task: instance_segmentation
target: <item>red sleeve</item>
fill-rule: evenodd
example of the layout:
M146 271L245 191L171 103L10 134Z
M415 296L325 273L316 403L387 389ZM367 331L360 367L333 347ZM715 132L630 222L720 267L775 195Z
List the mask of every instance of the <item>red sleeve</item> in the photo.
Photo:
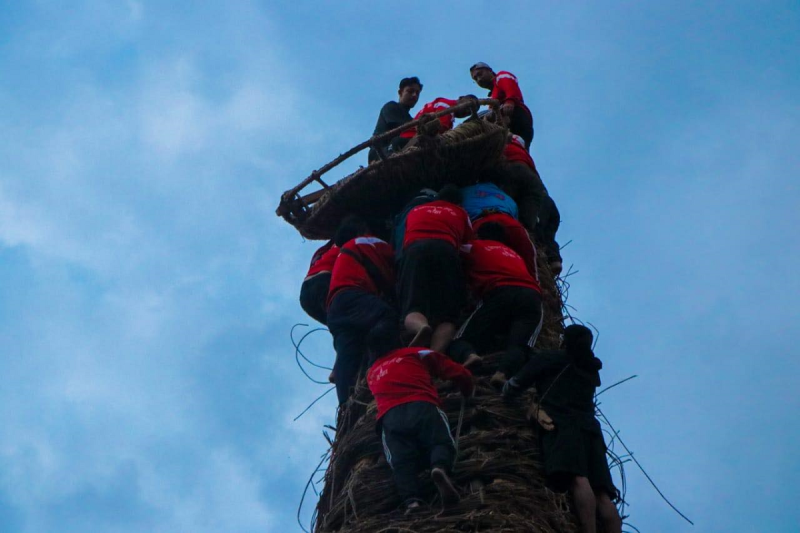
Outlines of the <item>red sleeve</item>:
M421 350L417 353L428 369L431 375L438 378L452 381L456 383L464 396L470 396L474 389L474 382L473 377L470 371L460 364L454 362L446 356L437 352L430 350Z
M516 79L512 74L505 72L499 72L495 79L495 85L503 93L503 102L511 100L515 103L523 103L523 99L522 94Z

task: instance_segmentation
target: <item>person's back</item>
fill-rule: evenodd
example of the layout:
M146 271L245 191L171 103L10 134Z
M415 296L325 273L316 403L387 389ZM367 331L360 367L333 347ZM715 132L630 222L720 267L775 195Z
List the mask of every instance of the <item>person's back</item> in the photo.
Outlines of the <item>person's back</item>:
M462 206L467 212L473 221L488 213L495 212L506 213L514 218L518 218L518 208L514 199L496 184L491 182L484 182L462 188L463 199Z
M339 248L331 240L314 253L308 271L301 287L300 298L301 306L308 315L323 324L327 324L327 303L332 271L339 253Z
M405 234L403 244L404 250L414 242L425 239L434 239L446 241L455 248L459 247L463 242L471 238L471 227L468 215L461 206L442 200L436 200L414 207L407 216Z
M480 297L502 286L513 286L526 287L539 292L541 291L538 281L531 275L523 259L513 250L505 244L497 241L476 239L462 246L461 253L465 263L467 276L473 292Z
M367 375L368 384L376 402L378 420L392 408L405 403L420 401L429 403L439 407L441 402L431 376L455 381L468 396L471 392L472 382L471 373L461 365L455 363L441 353L428 349L413 347L396 349L374 363Z
M388 243L376 237L366 234L347 241L341 248L333 268L328 299L329 306L339 292L348 289L359 289L378 296L385 295L388 281L394 279L394 257L392 248ZM377 268L371 272L367 270L367 265L373 265Z

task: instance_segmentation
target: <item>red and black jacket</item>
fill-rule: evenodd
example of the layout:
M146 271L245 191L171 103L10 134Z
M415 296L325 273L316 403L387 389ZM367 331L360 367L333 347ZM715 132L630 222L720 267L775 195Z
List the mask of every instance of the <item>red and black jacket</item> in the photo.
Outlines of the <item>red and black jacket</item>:
M391 352L374 363L367 375L368 385L376 401L378 420L393 407L410 402L421 401L440 406L440 401L437 390L432 381L433 377L456 382L464 396L472 395L474 387L473 377L469 370L440 353L425 348L402 348Z
M467 212L460 206L441 200L437 200L412 208L406 217L405 232L403 240L403 250L416 241L426 239L433 239L444 240L457 249L465 242L472 238L472 226Z
M394 255L391 245L376 237L367 235L352 239L343 245L334 265L327 302L328 307L338 292L347 289L359 289L366 292L391 299L395 279L394 262Z
M538 281L532 276L524 260L517 253L507 246L499 242L487 240L474 240L461 247L461 254L469 281L470 286L476 296L482 298L488 293L501 286L514 286L527 287L542 292Z

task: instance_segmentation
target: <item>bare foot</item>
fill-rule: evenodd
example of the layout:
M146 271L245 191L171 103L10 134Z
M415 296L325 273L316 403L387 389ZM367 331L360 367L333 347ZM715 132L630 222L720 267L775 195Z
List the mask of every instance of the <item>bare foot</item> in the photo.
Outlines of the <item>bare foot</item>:
M474 353L469 355L463 364L464 368L468 368L474 365L477 366L481 364L482 360L482 358L476 354L475 355Z
M500 388L504 385L507 380L507 378L505 374L499 371L497 371L490 379L490 384L494 387Z
M419 329L409 344L409 347L429 347L433 331L429 324Z

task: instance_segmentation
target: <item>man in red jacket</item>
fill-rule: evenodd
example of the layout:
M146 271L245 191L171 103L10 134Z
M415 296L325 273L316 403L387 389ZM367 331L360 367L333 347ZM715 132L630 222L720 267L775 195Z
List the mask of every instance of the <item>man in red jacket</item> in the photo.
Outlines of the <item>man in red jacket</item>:
M497 333L507 335L506 351L500 363L498 371L491 379L492 385L501 386L523 366L542 326L541 290L537 281L529 272L522 258L505 244L505 229L498 224L488 223L479 228L478 239L462 247L462 255L472 290L480 300L476 309L461 327L451 346L450 353L457 362L477 358L478 352L491 349L491 341Z
M327 302L332 270L340 249L331 240L316 251L312 258L308 272L301 286L300 297L300 304L304 311L312 318L325 325L327 321Z
M424 348L401 348L397 330L383 325L371 331L368 339L371 367L366 378L377 405L377 428L381 435L387 461L391 467L398 491L408 512L420 507L419 488L417 482L419 459L431 466L431 477L440 494L444 506L459 502L459 494L449 477L455 458L455 447L447 417L440 407L438 392L432 381L432 377L454 381L466 398L474 393L474 382L470 371L440 353Z
M502 115L510 118L509 128L511 132L521 136L525 141L525 147L529 150L534 135L532 114L525 104L516 76L506 71L494 72L489 65L483 62L479 62L470 67L470 74L474 82L481 87L490 91L489 98L500 100L500 111Z
M328 299L328 328L333 337L336 359L333 370L339 403L343 404L349 397L355 384L365 349L365 338L371 329L385 324L396 330L398 326L398 318L394 307L389 303L393 298L394 274L394 255L391 246L379 238L371 236L365 222L358 217L348 217L342 223L335 234L334 243L341 248L333 268Z
M447 185L441 189L433 201L411 208L405 220L402 255L399 265L398 288L401 312L406 330L413 338L411 346L429 346L436 351L445 351L456 330L456 321L465 302L466 284L459 254L460 246L472 238L472 230L468 214L461 206L461 191L454 185Z

